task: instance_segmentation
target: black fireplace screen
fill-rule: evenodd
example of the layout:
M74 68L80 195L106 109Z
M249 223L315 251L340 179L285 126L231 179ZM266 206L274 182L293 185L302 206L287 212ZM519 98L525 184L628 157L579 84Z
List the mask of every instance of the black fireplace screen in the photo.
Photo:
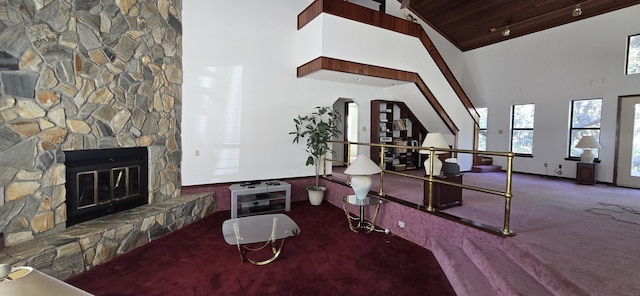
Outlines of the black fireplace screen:
M121 167L104 170L97 170L77 173L77 201L78 209L109 203L135 196L140 194L140 166L131 166L129 167Z
M67 181L66 185L67 193L66 201L67 207L67 227L75 224L146 204L148 200L147 178L148 156L146 147L92 150L71 151L65 152L65 159Z

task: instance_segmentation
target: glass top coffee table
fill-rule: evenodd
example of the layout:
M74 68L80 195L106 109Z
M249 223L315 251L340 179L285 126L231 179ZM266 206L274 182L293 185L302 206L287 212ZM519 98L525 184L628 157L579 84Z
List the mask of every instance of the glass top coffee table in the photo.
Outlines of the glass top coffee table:
M363 199L359 199L354 195L348 195L343 198L343 208L348 221L349 227L353 232L363 232L367 233L372 232L375 228L375 224L379 211L381 205L387 201L377 197L372 196L368 196ZM375 211L373 218L371 222L366 221L364 217L366 206L376 206ZM350 213L347 208L347 204L359 206L360 213L360 217L353 217ZM354 226L352 220L358 220L358 224Z
M273 262L281 253L285 238L293 236L297 236L300 232L298 225L289 217L283 214L269 214L265 215L250 216L231 219L224 221L222 227L222 231L225 241L230 245L237 245L242 261L248 261L255 265L264 265ZM273 256L265 260L259 261L247 258L248 251L258 251L263 249L271 244ZM263 243L262 246L255 247L247 246L250 244L256 244ZM281 241L278 247L276 243L277 239Z

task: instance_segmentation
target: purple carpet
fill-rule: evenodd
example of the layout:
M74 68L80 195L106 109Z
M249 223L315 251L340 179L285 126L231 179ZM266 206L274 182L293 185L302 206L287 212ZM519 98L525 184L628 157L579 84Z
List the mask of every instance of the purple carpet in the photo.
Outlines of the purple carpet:
M518 235L507 238L502 238L403 206L387 203L382 211L380 225L407 239L430 249L435 254L458 295L640 295L640 252L638 246L640 239L640 190L616 187L603 184L593 186L577 184L572 180L514 173L510 228ZM503 226L504 198L463 189L463 206L450 208L442 212L500 228ZM422 181L385 174L385 194L419 203L422 199ZM502 172L464 173L463 184L504 191L507 175ZM341 189L326 182L334 194L349 194L349 189ZM338 167L331 178L345 180ZM399 218L405 221L406 226L403 230L397 226ZM373 191L378 192L378 178L374 178ZM341 201L337 198L331 202L339 206Z
M328 203L318 206L312 206L306 201L293 203L291 212L286 213L301 227L300 235L286 239L282 253L274 262L263 266L256 266L242 262L236 246L227 244L222 235L221 226L224 220L229 219L229 211L220 211L170 234L67 280L71 284L95 295L131 296L136 295L296 295L432 295L437 296L456 295L432 253L417 245L398 237L386 236L382 233L354 233L349 230L344 211ZM255 260L267 259L272 254L250 254Z

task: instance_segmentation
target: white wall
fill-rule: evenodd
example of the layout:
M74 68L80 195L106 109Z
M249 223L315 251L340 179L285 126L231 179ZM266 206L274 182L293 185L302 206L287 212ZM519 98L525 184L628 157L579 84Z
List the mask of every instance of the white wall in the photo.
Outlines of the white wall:
M392 97L393 92L383 89L295 77L295 67L317 54L331 56L333 50L356 36L334 34L331 40L309 40L312 51L300 50L306 43L296 29L297 16L312 0L234 1L185 1L183 13L184 26L183 145L182 184L188 185L313 175L313 168L304 166L305 155L303 144L291 144L292 117L309 112L316 105L332 105L339 97L352 98L360 107L359 122L366 127L369 123L369 101L373 99L405 99ZM545 174L544 161L552 167L562 163L565 177L575 177L575 162L564 160L568 150L567 126L570 100L600 97L604 99L601 141L604 147L600 152L601 162L598 177L599 181L612 182L617 100L620 95L640 94L640 75L627 76L623 75L626 36L640 32L640 5L467 52L461 54L445 39L426 29L476 107L489 107L488 149L502 151L509 149L509 109L512 104L535 102L537 111L534 140L534 158L516 158L515 167L517 171ZM374 60L364 60L346 46L337 56L353 55L356 61L377 64ZM339 27L328 28L343 21L339 20L331 24L318 23L315 29L340 31ZM368 141L370 132L361 130L360 141ZM457 123L463 114L449 113ZM469 144L463 140L460 147L467 148ZM463 126L461 133L472 133ZM403 69L401 60L396 68ZM387 56L392 61L398 56ZM387 12L393 12L387 3Z
M624 75L627 36L640 33L640 5L617 11L463 53L465 69L460 82L476 107L488 107L488 150L504 151L509 149L510 129L510 106L514 104L536 103L533 158L516 158L514 165L516 171L540 174L547 174L542 164L549 163L550 171L559 164L563 164L563 177L575 178L575 162L564 160L568 152L568 127L571 99L603 98L603 104L600 140L603 147L599 153L601 161L598 172L598 181L612 182L613 176L616 130L616 117L618 97L633 94L640 94L640 75Z
M302 78L296 78L296 68L299 64L298 48L297 14L310 4L312 0L242 1L184 1L183 17L184 37L183 66L184 70L182 134L183 153L182 172L183 185L188 185L230 182L245 180L296 177L314 175L313 168L305 166L306 155L303 144L292 144L293 119L296 115L309 113L317 105L331 105L341 97L352 98L360 107L360 122L369 125L369 100L384 96L383 91L377 88ZM368 141L368 131L361 133Z
M416 22L422 26L432 42L438 50L440 54L446 62L448 67L456 77L458 79L462 79L464 74L464 63L463 54L457 47L420 19L417 17ZM400 9L401 1L386 1L386 13L401 18L406 18L406 15L409 14L416 18L416 14L406 9Z

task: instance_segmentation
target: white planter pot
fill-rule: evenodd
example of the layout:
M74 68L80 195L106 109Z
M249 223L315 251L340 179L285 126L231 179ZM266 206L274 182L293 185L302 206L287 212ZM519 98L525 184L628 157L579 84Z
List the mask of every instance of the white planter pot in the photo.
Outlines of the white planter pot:
M319 205L322 203L324 195L324 191L327 189L325 187L321 187L321 190L313 190L307 189L308 191L309 200L312 205Z

